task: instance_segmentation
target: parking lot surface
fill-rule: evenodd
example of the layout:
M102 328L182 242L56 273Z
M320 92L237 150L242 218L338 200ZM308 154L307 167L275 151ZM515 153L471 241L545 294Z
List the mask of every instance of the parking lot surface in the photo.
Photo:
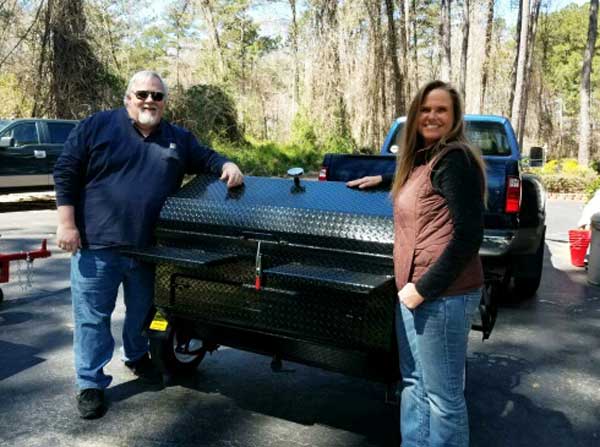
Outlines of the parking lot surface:
M207 356L194 375L163 388L143 385L132 376L119 359L120 336L123 314L121 299L114 315L115 354L107 369L114 379L106 394L111 406L103 418L91 421L81 420L76 411L72 346L72 325L68 273L69 255L59 253L53 243L56 216L53 210L0 213L0 253L36 249L41 238L48 238L53 257L35 261L29 288L27 266L12 264L10 283L1 285L6 299L0 306L0 446L107 446L186 447L190 446L245 447L321 446L325 447L398 446L398 408L384 403L385 386L284 361L282 372L271 372L270 358L226 348ZM471 333L467 384L472 446L518 446L595 447L600 445L600 288L587 285L585 270L570 266L567 230L575 225L583 203L553 200L548 202L548 224L544 274L540 290L534 300L502 306L492 338L482 343L479 333Z

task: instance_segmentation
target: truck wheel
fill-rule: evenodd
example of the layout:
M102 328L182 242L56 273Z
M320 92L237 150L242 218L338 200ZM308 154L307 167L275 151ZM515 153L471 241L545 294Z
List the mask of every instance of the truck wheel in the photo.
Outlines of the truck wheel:
M2 303L4 298L4 295L2 290L0 287L0 303Z
M203 359L207 351L202 340L191 338L182 333L178 333L176 328L172 328L166 338L150 338L150 351L152 359L155 364L162 373L168 375L178 373L182 373L193 372Z
M514 276L514 286L513 293L514 297L520 300L528 299L534 296L539 287L541 280L543 268L544 251L545 243L545 234L543 234L538 247L535 253L531 255L522 256L518 263L523 266L529 274L528 276L518 277Z

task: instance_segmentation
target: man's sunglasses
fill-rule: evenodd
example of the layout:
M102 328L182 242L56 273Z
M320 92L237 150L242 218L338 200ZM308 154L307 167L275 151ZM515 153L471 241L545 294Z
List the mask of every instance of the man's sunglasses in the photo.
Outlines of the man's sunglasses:
M142 100L146 100L150 95L152 99L153 100L159 102L163 100L165 95L163 92L156 92L152 91L140 90L141 91L137 91L133 92L137 99Z

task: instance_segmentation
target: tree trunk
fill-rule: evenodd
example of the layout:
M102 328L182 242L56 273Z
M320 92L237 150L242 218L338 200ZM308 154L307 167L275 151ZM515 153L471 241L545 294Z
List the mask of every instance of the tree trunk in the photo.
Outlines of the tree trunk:
M516 49L511 77L511 84L509 106L510 113L512 113L513 106L514 102L515 90L516 86L517 70L518 62L520 53L519 53L521 37L522 16L523 4L523 0L519 0L518 13L516 28L515 41L515 45Z
M217 52L218 61L220 74L222 78L225 73L225 60L224 51L222 45L220 41L220 37L217 25L215 19L214 15L213 6L210 0L201 0L201 8L207 22L209 26L212 37L214 47Z
M526 65L524 78L523 89L521 99L519 119L517 126L517 133L519 136L519 145L522 145L524 135L525 131L526 119L528 108L528 95L531 84L531 77L533 60L534 46L536 36L537 24L541 2L541 0L533 0L530 16L528 30L526 61Z
M517 63L515 68L516 76L515 81L514 96L511 113L511 119L514 124L518 124L520 116L522 112L521 108L523 92L525 85L525 72L527 60L527 47L529 27L530 12L530 4L529 0L521 0L522 11ZM519 130L517 128L517 136L521 142L523 135L519 134Z
M487 87L489 65L493 28L494 6L494 0L487 0L487 10L486 23L485 42L484 59L482 65L482 70L481 89L479 113L484 113L485 103L485 99Z
M319 63L323 65L322 77L324 81L324 91L314 91L318 95L322 95L325 103L332 105L333 110L329 113L333 130L332 134L345 137L349 135L349 129L347 113L343 92L340 54L338 42L339 26L338 21L337 0L321 0L317 3L315 14L317 36L320 48L318 59Z
M463 0L463 14L462 35L461 58L460 70L459 85L460 92L464 103L466 104L466 87L467 65L467 60L469 39L470 19L470 0Z
M368 89L370 108L369 106L370 123L368 135L368 145L375 148L382 141L382 126L379 124L384 121L388 121L386 114L385 71L384 67L385 63L382 32L381 27L381 13L380 4L369 0L364 0L364 5L368 15L370 24L370 43L373 53L372 75L369 81Z
M394 20L394 6L392 0L385 0L388 30L387 34L388 38L388 56L391 61L393 73L393 86L394 90L393 105L393 115L395 118L404 114L403 79L398 59L397 42L397 35Z
M292 14L291 31L290 35L291 39L294 69L293 80L293 102L294 112L297 110L299 102L300 94L299 86L300 82L299 78L300 76L298 53L298 27L296 17L296 0L288 0Z
M406 20L406 12L404 0L398 0L398 4L400 21L400 33L399 31L400 41L401 64L400 68L402 73L403 85L403 94L404 102L402 108L404 113L407 106L407 101L410 97L410 82L408 76L408 62L407 47Z
M50 90L53 101L53 115L62 118L80 118L103 107L105 90L105 69L96 57L89 43L86 31L86 20L83 8L83 0L55 0L52 2L51 21L52 60Z
M591 0L590 2L588 35L587 44L584 52L580 93L580 110L579 123L580 133L578 153L578 160L580 165L585 166L589 165L590 139L591 134L590 117L591 83L592 60L595 50L595 46L597 35L598 11L599 0Z
M43 101L43 91L42 84L48 81L44 73L49 50L49 45L51 28L52 12L52 6L53 0L48 0L44 16L44 25L42 39L40 43L40 53L37 72L36 88L34 92L33 99L32 117L44 116L45 114L48 101Z
M408 92L408 97L411 98L418 89L419 87L417 48L416 23L415 24L416 15L415 11L416 7L416 0L405 0L405 14L404 16L405 32L407 44L407 58L405 62L408 72L408 83L409 87Z
M417 0L412 0L410 20L411 24L411 35L412 41L411 45L412 53L412 63L414 67L414 80L415 92L419 89L420 85L419 77L418 60L417 44L418 44L417 36L416 21L416 16Z
M444 81L451 82L452 80L451 57L451 25L450 27L451 19L451 0L441 0L440 13L439 35L440 45L439 53L440 57L439 64L440 62L440 79Z

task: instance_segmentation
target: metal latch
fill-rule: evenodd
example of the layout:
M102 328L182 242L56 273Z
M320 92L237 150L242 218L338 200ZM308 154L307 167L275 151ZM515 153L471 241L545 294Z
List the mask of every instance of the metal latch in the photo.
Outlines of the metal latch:
M261 261L262 256L261 251L261 241L258 241L258 243L255 261L255 289L260 291L261 287L262 268Z

